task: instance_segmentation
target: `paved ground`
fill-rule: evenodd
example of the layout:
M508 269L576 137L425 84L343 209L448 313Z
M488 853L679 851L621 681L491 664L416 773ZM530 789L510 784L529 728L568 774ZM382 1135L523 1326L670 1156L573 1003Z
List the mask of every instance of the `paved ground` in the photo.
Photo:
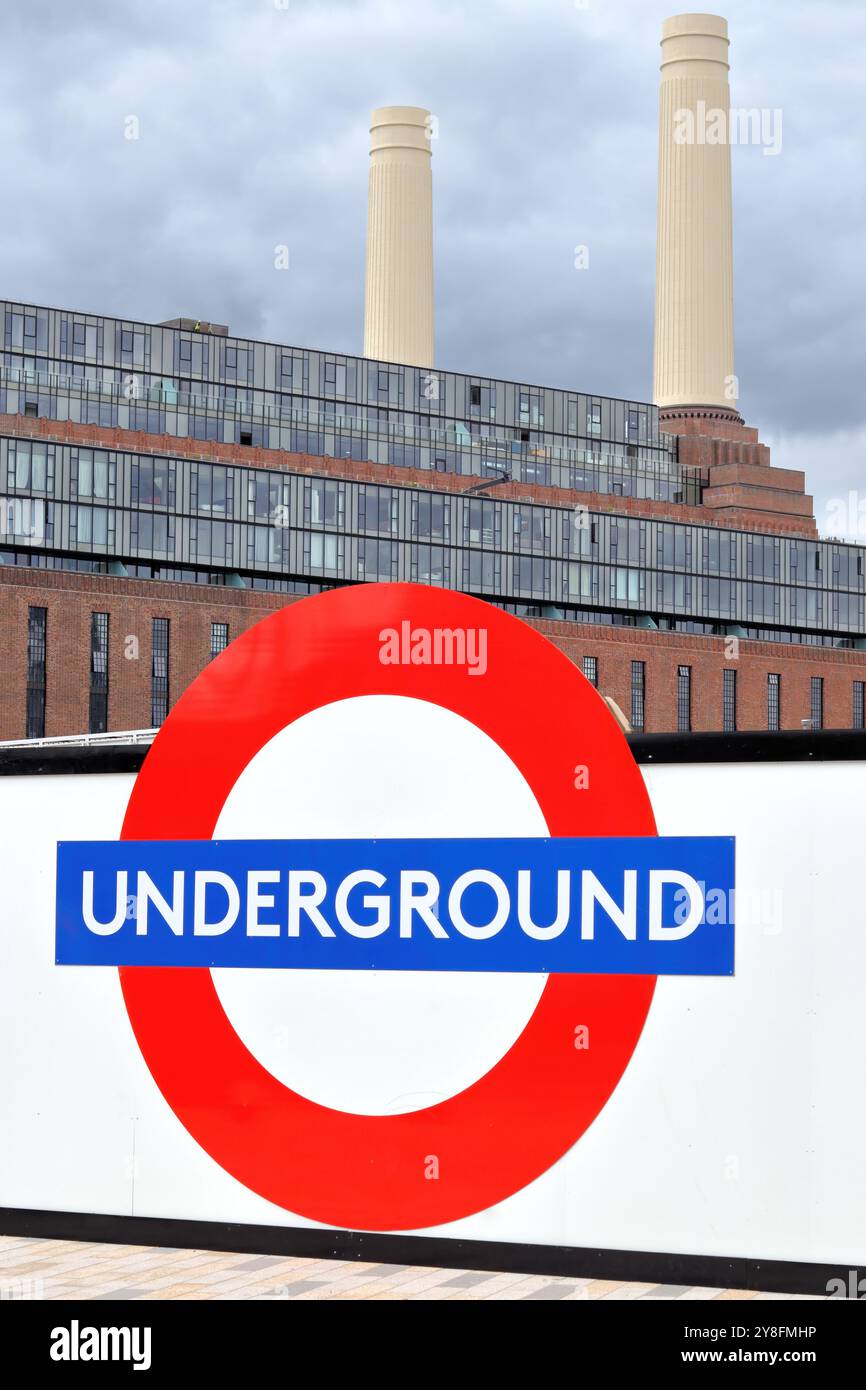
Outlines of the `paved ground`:
M791 1296L736 1290L629 1283L618 1281L560 1278L406 1266L130 1246L0 1237L0 1298L123 1300L180 1299L200 1300L259 1299L461 1300L714 1299L777 1299Z

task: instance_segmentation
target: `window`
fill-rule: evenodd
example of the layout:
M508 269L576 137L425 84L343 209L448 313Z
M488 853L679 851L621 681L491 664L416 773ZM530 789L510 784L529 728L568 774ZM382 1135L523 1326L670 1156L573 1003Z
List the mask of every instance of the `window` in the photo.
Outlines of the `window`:
M824 679L819 677L812 677L810 685L810 726L812 730L822 730L824 723Z
M108 659L109 633L109 614L104 612L92 612L91 617L90 673L89 728L90 733L103 733L108 731L108 698L109 682Z
M361 531L396 531L398 515L397 508L397 494L390 489L380 488L374 485L362 486L358 490L358 501L359 523Z
M343 508L340 504L341 500L337 483L313 479L310 484L310 521L315 524L334 525L341 525Z
M677 669L677 732L690 732L692 727L691 718L691 667L681 664Z
M582 660L582 669L585 677L593 687L598 688L598 659L593 656L584 656Z
M17 489L33 491L50 491L53 485L53 455L49 455L47 445L38 441L27 442L19 440L15 446L14 458L15 462L14 475L10 476L10 483ZM10 475L12 451L10 444Z
M26 707L26 738L41 738L45 736L46 668L47 608L30 606L28 612L27 680Z
M365 539L358 542L359 578L370 580L390 580L396 576L397 549L391 541L371 539Z
M229 628L227 623L219 622L211 622L210 651L210 659L213 659L225 650L228 644L228 640Z
M13 539L37 543L45 541L47 536L46 511L46 502L41 499L15 497L3 499L0 509L0 536L5 540Z
M168 713L169 695L169 620L165 618L154 618L152 622L152 661L151 684L151 727L158 727L163 723Z
M641 661L631 661L631 712L630 721L634 731L643 732L645 725L645 663Z
M157 513L133 512L131 531L133 548L137 551L149 551L168 555L173 551L174 541L174 519Z
M284 529L288 526L289 516L288 502L289 498L288 483L280 477L265 473L250 474L248 485L248 515L253 519L271 522L273 526Z
M732 669L723 669L723 731L732 733L737 727L737 671Z
M107 509L79 506L70 508L70 535L74 542L80 545L96 545L105 546L109 544L109 513Z
M92 449L78 449L77 494L79 498L87 498L108 499L110 474L108 454L97 451L95 455Z
M480 385L470 385L470 404L474 406L480 406L481 402L481 389Z
M440 585L449 584L449 551L440 546L418 545L412 548L411 562L413 579L419 582Z
M853 711L852 728L861 730L864 729L864 691L866 691L866 682L862 681L853 681Z
M515 547L523 550L542 549L549 550L549 520L546 520L544 511L540 508L516 506L513 512L513 524Z
M639 598L639 572L635 569L614 568L610 572L611 598L620 602L637 602Z
M197 497L195 505L199 511L225 515L229 506L229 482L226 467L202 464L198 466L197 481Z
M338 556L337 539L336 535L313 534L309 537L310 555L309 562L311 569L336 569L338 565Z
M781 675L777 673L769 673L767 678L768 718L768 730L777 732L780 728L781 696Z
M191 537L195 555L198 559L221 564L231 559L230 549L231 531L224 521L208 521L195 522L195 535Z
M156 458L150 459L142 458L132 465L132 499L133 505L159 506L173 508L175 504L175 466L173 461Z

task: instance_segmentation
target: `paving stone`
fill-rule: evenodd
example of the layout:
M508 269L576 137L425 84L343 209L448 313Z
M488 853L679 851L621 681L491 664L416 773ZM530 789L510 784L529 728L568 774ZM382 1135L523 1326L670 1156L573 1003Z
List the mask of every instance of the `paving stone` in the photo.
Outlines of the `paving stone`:
M92 1297L91 1301L125 1301L137 1299L150 1292L146 1287L121 1287L107 1292L95 1295Z
M301 1279L279 1286L280 1290L280 1296L284 1296L290 1298L296 1297L303 1293L306 1293L321 1288L321 1280ZM276 1289L271 1289L271 1296L276 1295Z
M0 1282L29 1281L39 1288L39 1297L52 1301L113 1301L281 1299L310 1301L563 1301L656 1299L675 1300L768 1300L821 1297L801 1295L779 1295L746 1290L706 1288L583 1278L563 1278L358 1261L320 1259L162 1247L0 1237Z
M560 1300L567 1297L576 1291L576 1286L569 1283L553 1283L525 1295L521 1301L549 1301Z
M245 1260L235 1265L238 1270L251 1271L274 1267L283 1263L282 1257L276 1256L260 1256L251 1259Z
M494 1276L489 1273L477 1272L468 1272L459 1274L445 1281L443 1287L471 1287L478 1284L488 1282Z

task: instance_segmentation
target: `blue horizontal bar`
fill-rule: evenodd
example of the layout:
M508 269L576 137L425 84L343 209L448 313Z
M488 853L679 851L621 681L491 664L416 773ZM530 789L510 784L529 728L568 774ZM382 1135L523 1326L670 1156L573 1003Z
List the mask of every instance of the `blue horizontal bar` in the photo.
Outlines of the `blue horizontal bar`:
M60 842L57 850L56 961L65 965L417 970L621 974L726 975L734 971L734 839L727 837L586 838Z

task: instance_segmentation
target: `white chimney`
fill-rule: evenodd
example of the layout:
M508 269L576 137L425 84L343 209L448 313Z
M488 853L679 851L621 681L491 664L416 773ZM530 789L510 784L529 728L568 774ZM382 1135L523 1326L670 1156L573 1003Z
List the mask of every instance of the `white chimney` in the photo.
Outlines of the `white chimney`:
M431 368L434 354L433 304L431 118L427 110L411 107L384 107L373 112L371 128L365 303L364 357Z

